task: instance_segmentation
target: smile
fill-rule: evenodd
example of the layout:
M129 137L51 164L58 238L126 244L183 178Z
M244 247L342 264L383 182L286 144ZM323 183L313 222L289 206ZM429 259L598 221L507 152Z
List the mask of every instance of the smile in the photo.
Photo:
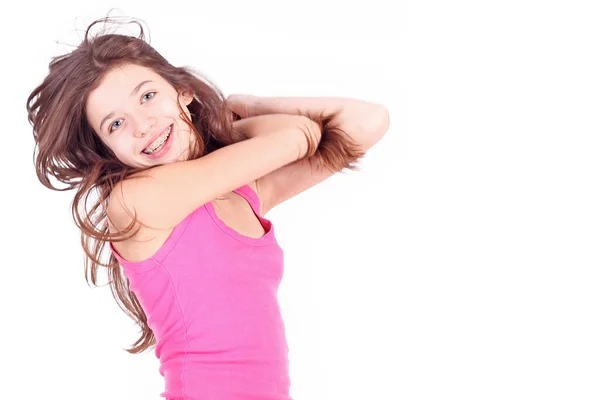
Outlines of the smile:
M173 126L172 125L166 130L157 138L145 148L142 152L148 155L153 155L161 151L164 147L171 134Z

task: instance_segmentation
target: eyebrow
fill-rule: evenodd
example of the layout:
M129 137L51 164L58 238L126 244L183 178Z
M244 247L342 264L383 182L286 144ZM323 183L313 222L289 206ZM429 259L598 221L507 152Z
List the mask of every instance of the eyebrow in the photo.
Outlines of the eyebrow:
M134 88L130 94L130 97L137 93L141 88L144 84L152 82L151 80L145 80L140 83ZM102 131L102 127L105 122L109 119L114 116L114 112L112 112L103 118L101 122L99 127L100 131Z

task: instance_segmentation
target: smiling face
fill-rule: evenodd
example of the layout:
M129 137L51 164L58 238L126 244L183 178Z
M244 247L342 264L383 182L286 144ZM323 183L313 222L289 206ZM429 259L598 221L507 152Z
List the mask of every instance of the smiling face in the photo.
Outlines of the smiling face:
M103 142L112 150L120 161L132 167L148 167L188 159L190 146L195 142L195 138L186 122L180 116L181 112L177 104L178 93L169 82L149 68L129 64L112 69L104 76L99 86L89 94L86 104L86 116L89 123ZM180 92L179 104L190 119L190 114L186 106L193 100L192 94Z

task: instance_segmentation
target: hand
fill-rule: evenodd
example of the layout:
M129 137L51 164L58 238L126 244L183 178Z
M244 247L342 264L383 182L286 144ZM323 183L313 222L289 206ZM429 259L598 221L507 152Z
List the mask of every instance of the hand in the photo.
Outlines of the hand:
M252 117L257 115L257 109L256 105L259 98L258 96L249 95L243 94L234 94L227 97L226 102L227 107L231 110L234 115L233 118L234 121L241 119Z

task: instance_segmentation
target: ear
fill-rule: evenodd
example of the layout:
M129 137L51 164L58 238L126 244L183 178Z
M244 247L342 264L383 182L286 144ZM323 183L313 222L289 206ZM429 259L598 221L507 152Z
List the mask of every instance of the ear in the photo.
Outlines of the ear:
M181 99L185 105L186 106L188 106L193 100L193 92L190 90L184 90L180 93L181 95Z

